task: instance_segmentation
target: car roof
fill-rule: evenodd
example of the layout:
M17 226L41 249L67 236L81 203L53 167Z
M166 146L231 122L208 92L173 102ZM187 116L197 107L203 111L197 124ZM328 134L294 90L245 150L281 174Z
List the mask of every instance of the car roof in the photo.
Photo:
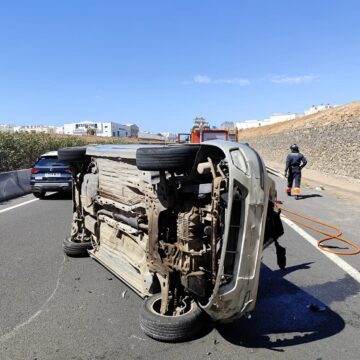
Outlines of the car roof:
M56 151L52 151L45 153L40 156L41 157L45 157L56 156L56 157L58 156L58 152Z

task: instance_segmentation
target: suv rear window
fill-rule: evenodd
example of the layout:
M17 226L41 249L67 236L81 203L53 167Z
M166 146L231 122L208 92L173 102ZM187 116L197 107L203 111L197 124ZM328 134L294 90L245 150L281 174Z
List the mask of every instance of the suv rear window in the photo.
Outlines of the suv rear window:
M57 158L41 158L36 164L36 166L42 166L46 167L51 166L58 166L67 167L71 166L67 162L58 160Z

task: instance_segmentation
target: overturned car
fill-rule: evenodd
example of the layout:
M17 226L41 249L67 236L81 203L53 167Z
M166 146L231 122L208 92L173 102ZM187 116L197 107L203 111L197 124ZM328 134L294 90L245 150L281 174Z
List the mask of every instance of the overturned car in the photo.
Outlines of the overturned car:
M63 246L65 253L71 256L80 256L88 253L145 299L140 314L140 326L149 337L164 341L178 341L193 337L200 331L204 314L216 321L232 320L255 308L258 287L261 255L264 248L284 234L279 214L275 206L276 192L274 181L268 176L263 162L256 151L246 144L215 140L199 144L173 145L102 145L83 148L65 148L59 150L59 159L70 162L73 169L73 217L71 235L65 239Z

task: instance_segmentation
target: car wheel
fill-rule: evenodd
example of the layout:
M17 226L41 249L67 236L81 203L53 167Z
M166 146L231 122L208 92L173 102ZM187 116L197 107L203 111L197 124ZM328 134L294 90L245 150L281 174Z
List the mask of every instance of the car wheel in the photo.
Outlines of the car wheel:
M33 194L36 198L43 199L45 196L46 192L34 192Z
M72 241L70 237L64 239L63 245L63 249L65 253L69 256L77 257L88 256L88 250L92 248L91 242L78 242Z
M86 147L66 147L68 148L63 148L58 150L58 159L64 161L72 162L83 161L86 157Z
M176 342L181 341L195 337L200 331L202 327L202 320L201 322L202 311L195 301L191 301L183 314L175 316L168 316L160 314L161 294L156 294L146 299L143 304L140 313L140 328L150 337L157 340L169 342Z
M139 148L136 153L136 164L139 170L158 171L162 170L173 171L190 171L192 167L198 150L199 150L200 146L174 146L170 147L149 147Z

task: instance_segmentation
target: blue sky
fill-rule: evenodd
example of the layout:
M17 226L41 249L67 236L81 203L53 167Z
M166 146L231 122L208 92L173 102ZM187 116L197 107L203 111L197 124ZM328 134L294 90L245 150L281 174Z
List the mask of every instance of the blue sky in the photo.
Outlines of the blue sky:
M328 0L232 0L213 1L209 0L52 0L0 0L0 123L60 125L81 120L108 120L123 123L137 123L145 131L188 131L195 116L204 116L213 126L225 121L240 121L248 119L262 119L274 113L301 112L313 104L328 103L337 104L360 100L360 2L347 0L340 1Z

